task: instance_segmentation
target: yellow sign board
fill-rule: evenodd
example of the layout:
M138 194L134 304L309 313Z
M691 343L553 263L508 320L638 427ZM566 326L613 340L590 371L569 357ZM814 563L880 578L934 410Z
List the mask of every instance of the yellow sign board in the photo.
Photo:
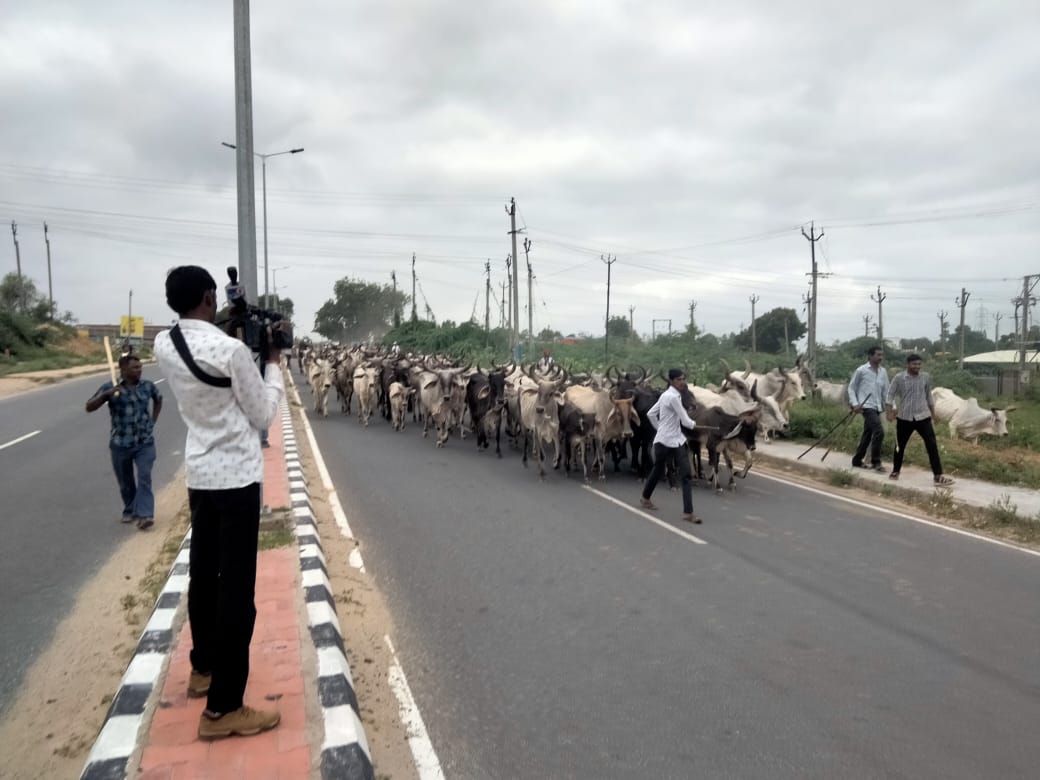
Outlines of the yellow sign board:
M120 337L133 337L144 338L144 317L130 317L123 314L120 321Z

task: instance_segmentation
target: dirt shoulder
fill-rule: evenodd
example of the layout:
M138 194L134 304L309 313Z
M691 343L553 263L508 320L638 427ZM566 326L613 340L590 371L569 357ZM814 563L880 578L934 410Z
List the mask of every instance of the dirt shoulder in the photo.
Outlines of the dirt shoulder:
M108 373L108 363L103 363L57 369L27 372L0 376L0 399L26 392L71 378L94 374Z
M48 648L36 659L0 724L0 743L3 754L0 777L11 780L78 777L154 606L155 596L165 581L189 523L183 480L180 474L156 498L156 526L148 533L127 525L127 537L100 571L83 586L71 611L58 626Z

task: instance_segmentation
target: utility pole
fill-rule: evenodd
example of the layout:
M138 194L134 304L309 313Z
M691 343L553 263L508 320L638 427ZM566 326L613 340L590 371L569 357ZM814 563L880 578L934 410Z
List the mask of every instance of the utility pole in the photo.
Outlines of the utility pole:
M752 294L749 298L751 305L751 342L752 354L757 353L757 339L755 317L755 305L761 298L756 294Z
M955 300L955 304L960 308L960 335L959 358L958 368L963 369L965 353L965 317L967 302L971 295L963 287L959 298Z
M785 354L785 358L789 358L790 345L789 334L789 322L787 317L785 315L784 324L784 334Z
M44 220L43 224L47 258L48 280L48 290L50 319L54 319L55 314L54 307L53 292L50 245L47 224Z
M532 292L533 278L532 267L529 260L529 253L532 243L529 239L525 237L523 246L525 253L525 259L527 267L528 307L528 348L530 352L533 338L533 296Z
M11 226L16 257L16 263L18 283L18 303L19 309L24 310L24 287L22 283L22 276L20 258L20 250L19 243L17 239L17 227L16 222L12 219Z
M943 310L936 313L940 322L940 341L941 347L940 351L945 355L946 351L945 344L945 340L947 329L947 323L948 311Z
M518 357L517 355L519 344L519 296L518 273L514 273L511 284L512 298L512 305L511 316L512 330L511 345L514 351L514 357ZM517 246L516 211L515 198L511 198L510 205L506 207L506 212L510 219L510 232L512 249L511 258L518 261Z
M809 323L807 349L808 367L811 379L815 381L816 357L816 336L818 301L818 269L815 257L815 243L824 236L824 232L815 233L814 224L812 221L808 235L802 227L802 235L810 242L812 267L811 274L811 299L809 313Z
M506 328L507 322L506 317L507 295L507 281L503 281L501 284L501 297L499 302L500 314L500 328Z
M1004 315L998 312L993 315L995 324L994 337L994 349L999 351L999 337L1000 321Z
M1026 356L1027 344L1029 336L1029 308L1036 301L1031 296L1032 290L1040 279L1040 274L1024 275L1023 282L1023 292L1020 300L1022 313L1021 320L1019 365L1022 372L1026 371Z
M696 331L695 318L695 311L697 307L697 302L692 299L689 305L690 323L690 327L691 337L695 335Z
M634 335L635 331L634 330L634 312L635 308L632 304L627 308L629 308L630 332Z
M486 281L486 287L485 292L486 296L485 319L485 331L489 336L490 330L490 293L491 289L490 274L490 260L489 258L485 265Z
M512 269L512 256L507 255L506 262L508 290L507 291L507 300L506 311L507 325L510 335L510 343L512 349L514 336L513 333L513 303L514 299L513 294L514 289Z
M129 340L133 332L132 303L133 290L131 288L129 291L128 308L128 316L127 339Z
M882 304L887 295L882 293L880 284L877 289L877 298L872 294L870 299L876 302L878 307L877 322L877 334L879 345L884 349L882 310Z
M238 242L238 267L240 280L246 291L247 300L257 301L258 283L256 244L256 227L251 75L249 0L234 0L233 10L234 30L235 103Z
M870 322L873 316L868 314L863 316L864 328L864 336L867 337L869 336L870 328Z
M417 322L416 296L416 272L415 268L416 264L416 253L413 251L411 267L412 273L412 297L411 322Z
M607 296L605 326L605 357L609 360L609 330L610 308L611 267L617 259L615 256L608 255L605 256L601 255L601 261L605 263L607 267Z

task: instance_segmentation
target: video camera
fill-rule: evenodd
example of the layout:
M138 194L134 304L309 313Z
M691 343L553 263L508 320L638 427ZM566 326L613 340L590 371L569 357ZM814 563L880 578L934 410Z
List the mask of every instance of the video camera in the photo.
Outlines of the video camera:
M266 361L270 347L279 351L293 347L293 337L291 327L287 321L280 328L271 330L272 341L268 342L268 328L277 323L284 321L284 315L247 304L245 286L238 283L238 269L229 265L227 272L230 282L225 288L228 306L218 317L217 325L225 330L228 334L240 339Z

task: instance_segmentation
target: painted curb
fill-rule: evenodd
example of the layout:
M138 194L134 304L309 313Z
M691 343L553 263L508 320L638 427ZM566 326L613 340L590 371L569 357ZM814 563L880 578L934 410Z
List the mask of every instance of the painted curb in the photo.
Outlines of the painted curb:
M309 630L318 658L318 691L323 716L324 734L320 760L321 777L325 780L375 780L369 748L360 718L359 707L329 580L324 556L298 452L291 411L283 401L282 422L286 464L290 482L290 498L300 556L301 582L307 609Z
M135 652L124 675L80 776L82 780L120 780L126 776L127 764L137 745L147 703L156 685L164 675L174 639L174 624L178 608L187 591L191 532L189 528L183 540L166 582L158 598L152 615L142 633Z

